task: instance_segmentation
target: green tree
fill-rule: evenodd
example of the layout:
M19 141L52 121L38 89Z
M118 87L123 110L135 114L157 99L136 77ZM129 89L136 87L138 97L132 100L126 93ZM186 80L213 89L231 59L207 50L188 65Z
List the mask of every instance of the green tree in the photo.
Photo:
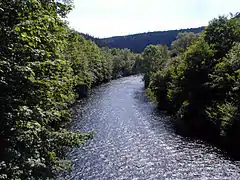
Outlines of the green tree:
M69 105L74 101L75 95L73 91L74 81L73 75L74 73L70 62L64 59L64 51L67 42L65 37L67 33L67 29L61 18L65 16L72 7L70 2L40 1L31 0L23 1L13 1L4 0L0 2L0 14L1 18L0 33L0 80L0 87L1 91L0 98L0 112L1 116L0 125L1 152L0 161L0 173L1 179L53 179L59 171L67 168L68 164L64 157L64 149L68 147L75 146L83 142L85 138L84 135L72 133L65 130L63 125L70 119Z
M144 67L143 72L145 73L144 77L145 83L145 87L149 87L148 86L151 80L152 74L163 68L164 68L169 57L169 52L167 46L157 45L150 45L146 47L143 53L143 63Z
M239 125L240 115L239 117L240 89L239 83L240 73L240 45L238 42L221 61L214 67L214 71L210 74L211 80L209 86L215 94L215 98L214 102L210 106L206 108L206 112L209 120L213 122L220 133L220 135L227 136L231 139L231 143L237 144L239 148L238 138L240 137L239 130L240 126Z
M211 47L215 52L214 58L217 59L224 57L232 47L234 42L238 42L240 41L239 37L240 31L240 19L238 18L233 18L229 20L228 18L224 16L220 16L219 18L216 18L209 22L209 24L204 32L204 38L205 40Z
M199 35L192 32L180 32L177 37L177 40L173 41L173 43L171 45L171 52L173 55L177 55L186 51L189 46L195 41L197 40L198 36Z
M230 18L220 16L220 17L211 21L202 34L198 38L187 45L182 42L189 42L183 36L174 42L172 50L177 56L168 59L162 68L158 63L153 63L153 68L147 64L146 69L151 76L147 81L152 91L155 95L159 107L174 113L182 126L189 130L194 134L212 140L220 140L223 136L227 143L236 153L240 148L240 144L236 141L240 137L239 132L240 125L239 120L239 67L239 62L240 20L237 15ZM150 58L155 55L148 53Z
M112 49L113 61L113 78L121 77L124 76L128 76L133 74L133 70L136 59L135 60L135 55L128 49Z

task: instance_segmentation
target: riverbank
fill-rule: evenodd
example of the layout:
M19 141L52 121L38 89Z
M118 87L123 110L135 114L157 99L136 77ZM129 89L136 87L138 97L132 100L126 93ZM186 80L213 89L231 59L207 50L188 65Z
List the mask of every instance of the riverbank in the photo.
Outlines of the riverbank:
M144 87L141 76L133 76L111 81L106 84L101 85L90 91L89 96L79 101L74 108L74 118L71 125L71 130L79 130L82 132L88 132L94 130L96 133L93 138L87 144L80 148L72 150L68 155L73 162L73 170L61 177L65 179L84 179L88 180L93 179L155 179L209 179L213 178L220 179L234 179L240 176L240 165L238 161L233 161L219 149L212 145L198 139L183 137L177 134L174 129L174 125L169 116L157 110L156 106L149 102L145 94Z

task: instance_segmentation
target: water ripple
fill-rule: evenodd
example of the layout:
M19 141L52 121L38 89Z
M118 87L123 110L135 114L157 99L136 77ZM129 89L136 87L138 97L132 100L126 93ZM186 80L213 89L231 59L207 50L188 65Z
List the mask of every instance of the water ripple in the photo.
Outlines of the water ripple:
M74 119L71 128L86 132L93 130L97 131L94 138L84 146L69 153L69 157L73 160L73 168L71 172L65 174L60 178L72 180L106 180L110 179L127 180L131 179L135 180L176 179L240 179L240 173L239 162L231 160L218 149L199 140L181 137L175 133L171 123L170 118L162 113L157 112L155 106L146 100L144 93L143 84L139 75L116 80L92 90L91 95L87 98L80 101L74 108Z

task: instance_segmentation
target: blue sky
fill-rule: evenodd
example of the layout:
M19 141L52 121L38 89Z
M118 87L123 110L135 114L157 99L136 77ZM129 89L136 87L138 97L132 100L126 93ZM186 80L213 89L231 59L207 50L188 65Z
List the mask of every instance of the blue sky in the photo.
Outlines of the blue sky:
M166 30L186 28L197 27L208 24L208 21L219 15L228 15L230 11L234 13L240 11L240 0L75 0L75 9L68 15L69 26L80 32L87 33L96 37L107 37L132 34L145 32Z

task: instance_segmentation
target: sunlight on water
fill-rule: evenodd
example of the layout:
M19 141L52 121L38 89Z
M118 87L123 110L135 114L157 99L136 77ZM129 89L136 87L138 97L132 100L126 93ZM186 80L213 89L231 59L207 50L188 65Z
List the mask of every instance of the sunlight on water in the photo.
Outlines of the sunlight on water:
M146 100L144 93L142 78L138 76L123 78L101 86L93 90L89 98L81 100L75 107L75 116L71 129L78 129L84 132L95 130L96 133L93 139L84 146L69 153L70 158L73 160L73 168L71 172L64 174L62 178L67 179L90 179L94 180L99 179L160 179L238 179L240 176L239 162L234 162L227 157L218 149L199 140L194 140L181 137L175 133L169 119L166 115L157 112L155 106Z

